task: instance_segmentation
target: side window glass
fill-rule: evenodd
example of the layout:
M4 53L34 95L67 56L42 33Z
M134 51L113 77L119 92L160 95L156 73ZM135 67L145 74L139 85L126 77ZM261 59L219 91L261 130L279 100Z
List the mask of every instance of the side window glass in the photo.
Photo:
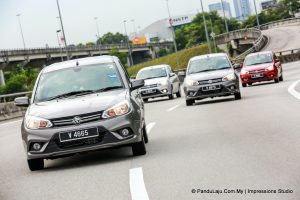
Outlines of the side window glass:
M121 60L118 60L118 64L122 67L125 73L128 83L130 83L130 77L126 69L120 61Z

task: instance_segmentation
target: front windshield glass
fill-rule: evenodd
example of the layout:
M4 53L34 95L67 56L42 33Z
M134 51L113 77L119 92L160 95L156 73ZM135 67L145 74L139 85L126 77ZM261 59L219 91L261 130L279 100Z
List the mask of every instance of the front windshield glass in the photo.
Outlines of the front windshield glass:
M136 79L149 79L161 77L167 77L167 72L165 68L151 68L147 69L140 71L137 75Z
M188 74L200 73L201 72L219 70L224 69L231 68L230 64L226 56L217 56L213 57L208 57L195 60L190 62L189 65L188 70Z
M36 92L35 99L36 102L40 102L50 100L60 95L71 93L78 93L88 91L92 92L107 88L122 88L123 84L120 77L115 64L101 64L86 66L78 66L70 68L54 71L42 74L40 78Z
M272 54L255 54L257 55L253 55L246 57L244 66L258 65L257 64L269 63L273 62L273 61L272 57L273 58Z

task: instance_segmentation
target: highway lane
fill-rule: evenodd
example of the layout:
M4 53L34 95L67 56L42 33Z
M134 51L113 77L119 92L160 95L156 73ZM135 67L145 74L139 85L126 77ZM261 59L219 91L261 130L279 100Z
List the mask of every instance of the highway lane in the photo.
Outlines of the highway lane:
M300 36L300 24L291 24L293 25L288 25L272 29L266 30L263 31L263 34L269 37L269 41L268 45L264 48L264 50L268 50L276 52L280 51L284 51L288 50L297 49L300 47L300 40L298 39Z
M251 87L242 88L242 100L235 101L232 97L201 101L191 107L185 107L184 97L179 99L154 101L146 104L146 119L148 124L153 124L149 136L150 141L147 146L148 152L146 156L132 158L130 148L79 155L73 157L46 162L46 170L35 172L30 172L27 167L26 161L19 131L20 121L0 125L0 199L97 199L131 199L129 170L142 167L145 187L150 199L242 199L296 199L300 194L300 156L299 117L300 101L289 94L288 89L294 82L300 79L300 62L284 64L284 82L277 84L258 84ZM207 195L190 193L194 189L289 189L294 190L292 194L263 195L213 194Z

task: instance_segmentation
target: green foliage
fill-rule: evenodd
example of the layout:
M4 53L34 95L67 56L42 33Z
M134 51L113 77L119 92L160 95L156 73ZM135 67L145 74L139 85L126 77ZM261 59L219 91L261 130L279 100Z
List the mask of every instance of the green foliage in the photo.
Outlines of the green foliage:
M180 51L176 54L175 53L156 59L127 68L128 73L132 76L132 75L136 75L138 71L142 68L149 66L164 64L167 64L171 66L173 70L184 68L187 66L189 59L195 56L206 54L208 53L208 48L206 44ZM177 67L177 55L179 60L179 64Z
M6 73L6 85L4 86L0 86L0 94L7 94L21 92L27 91L31 91L34 87L35 81L39 73L39 70L28 67L25 69L21 69L17 64L17 66L13 68L10 72Z
M126 65L127 63L127 59L128 55L127 53L119 52L118 49L114 48L115 49L110 50L109 55L118 57L123 65Z
M123 42L124 44L127 41L128 37L118 32L114 34L114 33L109 32L105 34L99 39L101 40L101 44L119 44ZM98 38L97 44L99 44L99 40Z
M168 50L164 48L160 48L162 49L159 49L158 53L158 57L163 57L169 54Z

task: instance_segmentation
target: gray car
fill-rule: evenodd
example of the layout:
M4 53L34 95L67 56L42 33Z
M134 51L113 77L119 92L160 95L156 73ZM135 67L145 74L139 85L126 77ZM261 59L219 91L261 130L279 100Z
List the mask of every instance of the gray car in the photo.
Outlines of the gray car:
M145 124L144 109L143 101L138 89L144 86L144 80L136 80L131 82L125 69L120 62L118 58L109 56L102 56L100 57L86 58L54 64L44 68L37 79L31 98L23 97L15 99L15 104L19 106L29 106L23 121L21 129L22 137L30 170L39 170L44 168L44 159L52 159L69 156L78 153L125 146L131 146L134 156L147 154L145 145L148 141Z
M143 99L147 102L150 98L162 97L166 96L170 99L174 99L174 95L175 93L177 97L181 97L180 82L178 76L174 73L169 65L156 65L158 66L153 66L144 68L139 71L136 77L137 80L145 80L145 86L140 89L141 94Z
M239 82L239 78L232 65L227 55L222 53L217 54L212 54L199 56L191 58L188 65L187 69L186 76L184 83L184 91L186 95L186 105L189 106L193 104L195 100L199 100L207 98L211 98L225 96L234 95L236 99L241 99L241 96Z

